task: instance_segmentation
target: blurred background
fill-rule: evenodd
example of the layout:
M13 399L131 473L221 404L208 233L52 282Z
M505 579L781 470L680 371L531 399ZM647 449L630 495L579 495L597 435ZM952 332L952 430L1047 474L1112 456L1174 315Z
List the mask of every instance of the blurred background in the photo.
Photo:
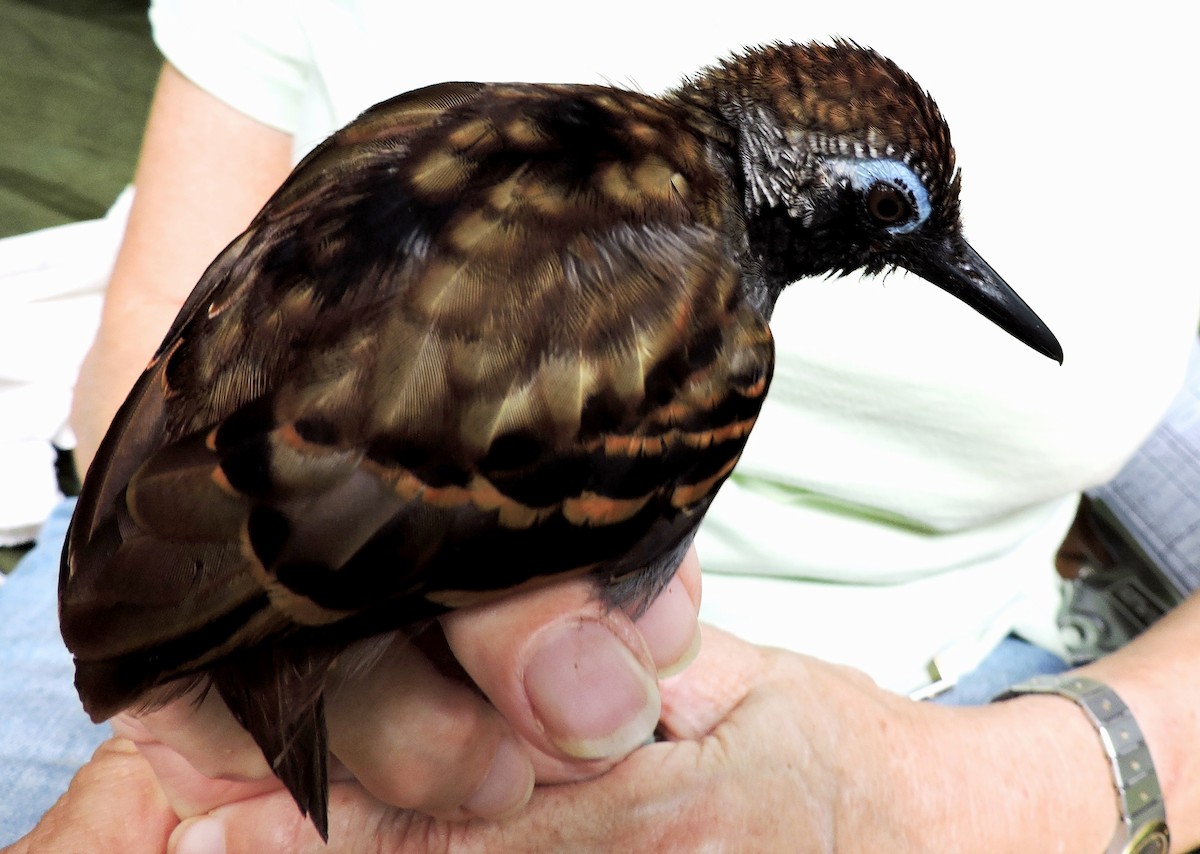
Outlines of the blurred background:
M138 147L161 57L150 39L146 0L0 0L0 116L0 237L102 216L132 176Z
M0 147L0 239L103 216L133 176L138 148L161 58L150 38L146 0L0 0ZM4 416L0 421L0 574L8 572L23 554L58 492L52 479L33 476L56 463L61 474L57 489L71 491L74 478L44 438L57 431L54 413L62 413L66 391L60 380L49 386L34 379L68 380L72 361L82 354L88 316L93 318L101 296L96 288L83 295L40 280L43 240L25 239L9 244L0 265L0 394ZM93 255L80 246L78 280L92 286L107 273L85 257ZM55 347L57 337L77 339Z

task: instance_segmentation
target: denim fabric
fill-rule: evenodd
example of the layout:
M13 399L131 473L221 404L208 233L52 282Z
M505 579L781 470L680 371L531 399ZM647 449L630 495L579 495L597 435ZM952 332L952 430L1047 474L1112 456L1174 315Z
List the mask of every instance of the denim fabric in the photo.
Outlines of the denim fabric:
M73 664L58 632L56 595L59 559L74 501L69 499L52 512L37 543L0 588L0 847L24 836L62 793L76 770L89 759L96 747L111 733L107 725L94 725L84 713L73 688Z
M962 677L953 688L934 698L934 702L944 705L955 706L983 705L1012 685L1036 675L1061 673L1070 667L1061 658L1022 639L1010 635L999 644L978 667Z

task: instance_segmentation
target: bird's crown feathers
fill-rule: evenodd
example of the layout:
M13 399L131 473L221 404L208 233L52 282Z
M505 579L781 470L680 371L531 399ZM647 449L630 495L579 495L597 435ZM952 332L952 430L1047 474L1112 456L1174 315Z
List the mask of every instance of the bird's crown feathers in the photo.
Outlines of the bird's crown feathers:
M816 174L816 164L840 161L893 161L906 167L928 194L927 204L947 218L956 218L958 186L954 152L947 124L932 97L906 72L880 53L847 40L835 40L830 44L772 44L747 50L703 71L684 86L712 105L738 128L746 170L748 201L759 206L777 204L795 207L793 214L806 218L806 184L829 177ZM844 165L834 169L848 177L851 171Z

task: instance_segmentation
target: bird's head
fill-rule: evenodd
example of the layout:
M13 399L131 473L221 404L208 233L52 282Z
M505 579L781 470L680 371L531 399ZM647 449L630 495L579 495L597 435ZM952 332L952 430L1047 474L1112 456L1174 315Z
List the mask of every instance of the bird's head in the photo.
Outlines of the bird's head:
M772 291L804 276L904 268L949 292L1034 349L1061 362L1061 346L1043 322L963 238L959 212L960 178L948 126L931 96L899 66L874 51L844 40L832 44L774 45L751 50L705 72L689 84L735 128L751 254Z

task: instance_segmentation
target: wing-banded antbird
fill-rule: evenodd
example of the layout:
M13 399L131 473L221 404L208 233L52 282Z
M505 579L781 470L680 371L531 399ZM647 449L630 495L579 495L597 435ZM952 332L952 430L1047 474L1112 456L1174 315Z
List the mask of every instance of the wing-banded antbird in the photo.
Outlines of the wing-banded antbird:
M851 42L752 49L700 74L663 98L598 86L447 83L402 95L369 110L309 154L244 232L209 267L114 421L86 480L69 535L60 586L62 629L77 664L77 688L93 719L164 702L199 682L214 686L323 835L326 831L326 742L321 691L328 668L357 638L415 626L442 612L568 573L590 573L607 602L637 609L661 590L743 447L772 378L773 346L767 319L783 286L808 275L903 267L944 288L1040 352L1062 361L1055 336L961 237L958 177L946 124L929 95L892 62Z

